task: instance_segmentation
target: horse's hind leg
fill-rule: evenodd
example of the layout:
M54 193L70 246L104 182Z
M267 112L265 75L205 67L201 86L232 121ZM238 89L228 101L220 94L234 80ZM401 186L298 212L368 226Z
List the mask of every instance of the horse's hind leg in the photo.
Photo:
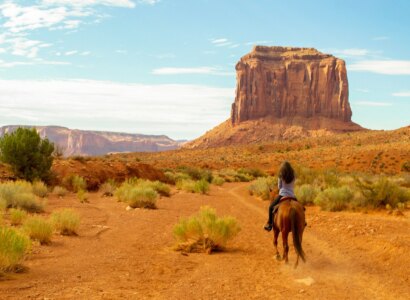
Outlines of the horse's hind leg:
M283 249L283 258L285 261L285 263L288 263L288 254L289 250L288 241L288 236L289 232L288 231L284 231L285 232L282 232Z
M294 268L296 269L298 265L299 259L299 255L297 254L296 262L295 263Z
M275 228L274 229L274 240L273 242L276 254L276 259L279 260L281 259L278 249L278 238L280 231Z

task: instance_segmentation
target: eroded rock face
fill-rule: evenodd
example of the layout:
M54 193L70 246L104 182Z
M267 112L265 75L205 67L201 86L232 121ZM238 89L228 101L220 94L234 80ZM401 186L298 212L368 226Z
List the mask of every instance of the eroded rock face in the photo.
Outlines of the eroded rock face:
M236 125L244 121L268 117L273 119L298 117L309 118L319 116L350 123L352 113L348 99L348 83L345 62L331 55L322 53L312 48L275 47L255 46L251 52L240 59L236 66L237 76L237 85L235 101L232 106L231 117L232 124Z

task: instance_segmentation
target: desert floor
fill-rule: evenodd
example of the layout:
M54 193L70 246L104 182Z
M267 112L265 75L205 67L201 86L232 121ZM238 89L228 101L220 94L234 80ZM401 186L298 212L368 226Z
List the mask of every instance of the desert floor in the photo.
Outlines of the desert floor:
M77 237L55 236L50 246L35 246L31 255L25 263L27 270L20 274L14 274L0 280L0 299L287 299L410 299L410 215L398 216L388 215L384 212L359 213L347 212L336 213L324 212L315 207L307 207L307 227L304 236L303 246L308 260L294 270L295 252L291 245L289 266L275 259L272 243L272 233L266 233L262 228L266 218L267 203L248 195L246 183L230 183L218 188L213 186L209 195L201 195L176 192L169 198L161 198L158 202L159 209L125 211L125 205L112 198L104 198L97 194L90 194L90 204L80 204L74 195L59 199L53 196L49 199L47 211L63 207L72 207L82 215L82 224ZM211 254L193 254L183 255L172 250L174 243L172 228L179 218L196 213L201 205L209 205L216 208L218 215L232 215L239 220L242 230L225 252Z

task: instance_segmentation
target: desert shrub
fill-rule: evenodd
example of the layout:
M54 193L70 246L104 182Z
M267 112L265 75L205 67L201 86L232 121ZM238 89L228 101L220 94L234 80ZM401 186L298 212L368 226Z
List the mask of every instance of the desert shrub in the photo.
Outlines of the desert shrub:
M180 166L182 167L178 167L177 169L179 172L187 174L191 179L196 180L201 180L203 179L207 181L208 182L212 182L213 175L211 171L206 169L202 169L190 167Z
M396 183L387 179L387 178L383 176L374 181L367 179L362 179L356 178L356 185L359 190L364 197L365 198L364 205L374 207L385 207L387 204L394 208L400 203L404 203L410 199L410 190L404 187L400 186Z
M127 203L130 207L135 208L145 208L156 209L156 201L158 197L158 194L153 188L145 186L140 186L127 183L124 183L116 190L115 195L118 199L120 201Z
M235 182L236 180L235 175L236 177L237 172L235 170L229 169L223 169L218 172L218 175L223 178L226 182Z
M9 210L10 216L10 220L12 225L21 225L23 222L27 217L27 212L23 210L19 209L15 209L13 208Z
M52 164L53 158L52 154L54 150L54 145L47 139L41 139L39 135L35 129L19 128L11 134L5 134L0 140L0 160L11 165L13 171L17 177L32 181L36 179L47 180L50 174L50 169Z
M50 222L39 216L35 216L28 218L23 224L23 228L24 230L28 235L31 239L39 241L42 244L48 244L51 242L51 238L53 231L53 227Z
M295 171L296 181L297 185L309 184L313 184L318 177L318 172L312 169L304 167L298 166L294 167Z
M251 195L255 195L262 198L264 200L269 200L271 191L276 187L277 187L277 178L275 177L258 177L248 188L248 190Z
M0 198L6 203L6 207L11 208L20 208L30 212L39 212L43 210L43 205L41 204L33 193L32 185L28 182L24 181L17 181L15 182L6 182L0 184Z
M304 205L313 204L316 197L319 191L319 189L312 185L308 184L303 184L303 185L295 187L295 195L299 202L300 202Z
M319 179L322 181L324 188L332 187L336 187L339 186L340 182L340 177L339 173L335 170L329 169L331 170L326 170L320 173Z
M181 172L177 172L167 171L164 173L169 182L173 183L174 184L177 182L181 180L184 180L191 179L189 175Z
M239 170L238 168L238 173L243 174L245 174L251 176L253 178L264 177L268 176L264 172L258 169L252 168L240 168Z
M0 272L5 272L14 270L21 262L24 258L24 257L28 252L30 248L30 240L25 234L18 230L11 228L0 226Z
M178 189L193 193L207 194L210 188L209 185L208 181L207 181L203 179L201 180L196 180L198 181L190 180L184 180L178 181L176 185Z
M81 203L86 203L90 202L88 200L89 195L88 194L85 190L80 189L76 194L78 199Z
M60 197L62 197L66 196L68 192L66 188L59 186L55 186L53 190L53 193Z
M77 233L78 228L80 224L80 218L78 214L71 209L64 209L62 210L57 212L53 212L51 216L51 221L54 226L54 227L60 234L65 235L76 235Z
M137 185L143 187L151 188L159 194L163 196L169 197L170 195L171 190L169 186L166 184L159 181L152 181L140 179L137 181Z
M318 194L314 200L314 203L319 206L323 209L329 211L340 211L345 209L349 207L349 203L351 202L354 195L353 191L347 186L343 186L341 187L331 187L326 189Z
M111 197L113 196L115 191L117 187L116 182L112 180L108 180L100 186L99 191L102 195L107 197Z
M214 175L213 177L212 184L219 186L221 186L225 183L225 179L217 175Z
M83 190L83 191L87 189L87 184L84 178L78 175L74 175L71 180L71 185L73 189L74 192L79 192L77 191Z
M39 197L44 198L48 195L48 189L46 185L41 181L35 180L32 185L32 189L34 194Z
M76 155L72 157L71 158L71 159L79 162L84 164L84 163L89 159L85 157L80 155Z
M227 242L236 236L239 232L240 228L236 220L232 217L217 217L215 210L205 206L200 209L199 213L188 218L182 218L174 227L173 232L178 244L177 244L176 249L181 251L192 252L205 252L210 253L216 250L223 250L226 246Z

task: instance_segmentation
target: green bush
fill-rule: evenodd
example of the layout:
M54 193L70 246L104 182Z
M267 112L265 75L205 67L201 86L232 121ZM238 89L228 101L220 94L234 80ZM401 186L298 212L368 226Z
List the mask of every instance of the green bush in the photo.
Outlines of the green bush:
M217 217L215 210L206 206L201 208L198 214L187 218L183 218L174 226L173 233L178 243L176 247L177 250L189 252L205 252L210 253L216 250L223 250L226 246L227 242L235 237L239 233L240 228L236 220L232 217L225 217L221 218Z
M61 197L62 197L66 196L68 192L66 188L59 186L55 186L53 190L53 193L58 196Z
M341 211L349 207L349 205L353 198L354 194L350 188L346 186L340 187L333 187L326 189L318 194L314 200L314 203L319 206L323 209L329 211Z
M6 203L6 207L11 208L20 208L30 212L41 212L43 209L43 205L38 201L36 197L33 193L32 185L30 183L23 181L18 181L14 182L6 182L0 184L0 198L4 200L1 200Z
M12 228L4 227L0 226L0 272L13 271L21 262L29 251L31 243L29 238L24 234L18 230Z
M255 195L262 198L264 200L269 200L271 196L270 195L272 190L274 190L277 185L277 178L275 177L258 177L248 188L248 190L251 195Z
M130 207L135 208L145 208L156 209L156 201L158 197L158 193L151 187L141 186L136 185L125 182L116 190L115 195L118 199L120 201L127 203Z
M318 172L312 169L304 167L298 166L295 167L296 183L298 185L309 184L313 184L317 179L319 174Z
M48 189L46 185L41 181L35 180L32 185L32 189L34 194L39 197L44 198L48 195Z
M29 218L24 222L23 227L24 230L28 235L31 239L39 241L42 244L49 244L51 241L52 234L53 232L53 228L49 221L48 221L41 217L37 216L34 216Z
M190 178L194 180L201 180L203 179L210 183L211 182L212 182L213 175L211 171L210 170L195 168L182 166L177 168L177 171L183 173L187 174L189 177Z
M208 181L207 181L203 179L198 181L190 180L184 180L178 181L176 185L178 189L193 193L207 194L210 188L209 185Z
M213 176L212 184L219 186L221 186L225 183L225 179L217 175Z
M41 139L35 129L18 128L17 130L10 134L5 134L0 140L0 160L11 165L13 171L17 177L32 181L36 179L45 180L49 178L51 165L52 166L54 146L48 139Z
M163 196L169 197L170 195L171 190L169 186L166 184L159 181L153 181L141 179L139 179L136 184L141 187L151 188L159 194Z
M362 179L356 178L356 185L359 190L363 196L365 200L363 205L377 208L378 207L385 207L387 204L394 208L398 206L399 203L403 203L407 202L410 198L410 189L400 186L396 183L387 179L387 178L383 176L375 180L367 179Z
M13 208L9 210L10 216L10 220L12 225L21 225L23 222L27 217L27 212L23 210L19 209L15 209Z
M308 184L303 184L305 185L297 186L295 188L295 195L299 202L305 205L313 204L316 197L319 191L319 189L312 185Z
M186 174L181 172L177 172L167 171L164 173L169 182L174 184L179 181L182 180L192 179L191 178L188 174Z
M60 234L65 235L76 235L77 233L78 228L80 224L80 218L78 214L71 209L64 209L62 210L57 212L53 212L51 216L51 221L54 226L54 227Z

